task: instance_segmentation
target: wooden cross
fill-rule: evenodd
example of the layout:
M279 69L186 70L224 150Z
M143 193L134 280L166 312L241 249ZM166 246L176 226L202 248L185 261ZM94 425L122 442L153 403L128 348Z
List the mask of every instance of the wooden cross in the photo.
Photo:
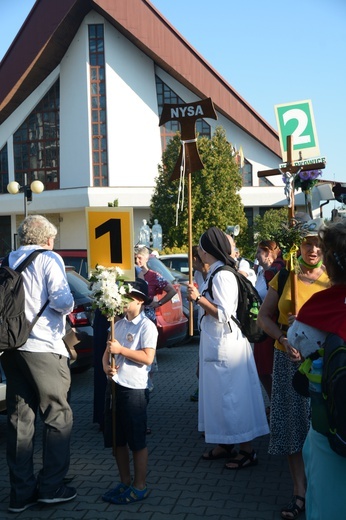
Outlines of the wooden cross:
M192 229L191 174L204 168L198 152L195 125L197 119L204 118L218 119L211 98L208 98L197 102L186 104L164 104L159 124L160 126L170 121L177 121L180 123L181 135L181 145L180 154L171 176L171 180L180 179L178 198L179 205L179 198L184 187L180 184L184 182L185 173L188 177L188 247L189 269L189 283L193 283L192 270ZM189 309L189 334L193 337L193 302L190 300Z
M326 162L321 162L313 164L304 164L294 165L292 160L293 154L293 140L292 135L287 135L287 162L285 167L276 169L258 171L258 178L278 175L287 174L291 177L290 181L289 190L288 218L290 228L294 225L294 214L295 210L294 205L294 178L302 171L308 171L314 169L324 169ZM297 277L295 271L291 269L290 271L291 291L291 308L292 314L297 315Z

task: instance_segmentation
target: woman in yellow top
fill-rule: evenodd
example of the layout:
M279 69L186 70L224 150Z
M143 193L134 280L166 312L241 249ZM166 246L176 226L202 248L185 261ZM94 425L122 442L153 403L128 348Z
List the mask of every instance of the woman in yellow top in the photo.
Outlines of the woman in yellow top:
M278 293L280 271L269 284L269 289L259 313L258 321L267 334L276 340L275 343L270 424L270 439L268 452L273 455L287 455L289 467L293 483L293 498L289 504L280 511L283 519L294 519L305 510L305 502L306 482L302 452L302 448L309 430L310 420L310 406L309 399L300 395L293 389L292 382L293 377L298 368L301 361L300 353L289 344L286 336L291 310L291 288L289 276L284 286L280 297ZM323 223L322 219L316 219L302 225L302 241L300 249L301 255L299 259L299 271L297 283L297 311L315 293L330 287L330 282L322 262L322 255L318 241L318 230ZM271 321L276 308L279 312L278 322Z

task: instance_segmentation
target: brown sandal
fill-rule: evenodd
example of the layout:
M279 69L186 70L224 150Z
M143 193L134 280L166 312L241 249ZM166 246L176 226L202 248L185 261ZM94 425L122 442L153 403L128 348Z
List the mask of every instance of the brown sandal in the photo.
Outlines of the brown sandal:
M209 452L202 455L202 459L205 460L214 460L236 456L236 452L234 449L234 444L226 445L228 444L220 444L215 447L219 447L223 449L224 451L217 454L214 454L214 449L216 448L212 448Z
M242 450L240 450L238 455L242 455L242 458L238 459L233 457L225 464L225 468L231 470L235 470L242 469L247 467L254 466L258 464L257 454L254 450L250 453ZM231 466L228 464L234 464L237 466Z
M290 503L285 507L281 509L281 517L286 520L292 520L296 519L299 515L305 511L305 498L298 495L293 495L293 496ZM302 502L302 506L297 505L297 501L298 501Z

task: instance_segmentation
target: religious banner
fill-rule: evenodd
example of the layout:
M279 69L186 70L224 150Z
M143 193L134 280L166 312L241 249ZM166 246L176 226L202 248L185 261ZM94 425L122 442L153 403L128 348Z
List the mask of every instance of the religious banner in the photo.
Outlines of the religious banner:
M179 203L183 209L185 181L185 174L187 174L188 196L188 244L189 266L189 283L193 283L192 270L192 220L191 187L191 174L204 168L203 164L200 158L197 146L197 141L195 124L198 119L205 118L218 119L211 98L208 98L203 100L192 103L184 104L164 104L159 124L160 126L170 121L177 121L180 123L181 139L181 148L178 160L171 176L171 180L179 179L178 195L176 215L176 223L178 218ZM193 303L190 301L189 311L190 315L189 324L189 334L193 337Z
M195 125L197 119L205 118L218 119L211 98L208 98L197 102L186 104L164 104L159 124L161 126L170 121L179 121L181 129L181 141L182 145L179 157L172 174L171 180L179 179L181 171L181 167L184 167L185 173L191 173L203 169L203 165L198 152Z

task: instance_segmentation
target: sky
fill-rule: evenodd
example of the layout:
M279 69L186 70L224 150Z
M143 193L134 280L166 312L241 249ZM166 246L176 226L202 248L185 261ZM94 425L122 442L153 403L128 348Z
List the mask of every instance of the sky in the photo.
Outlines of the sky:
M326 157L327 163L322 175L322 179L346 183L346 163L343 153L346 147L345 127L346 113L346 0L292 0L285 2L278 0L179 0L150 0L161 13L204 58L274 129L278 130L274 110L275 105L311 99L319 144L320 156ZM34 0L0 0L0 60L3 57L35 2Z

